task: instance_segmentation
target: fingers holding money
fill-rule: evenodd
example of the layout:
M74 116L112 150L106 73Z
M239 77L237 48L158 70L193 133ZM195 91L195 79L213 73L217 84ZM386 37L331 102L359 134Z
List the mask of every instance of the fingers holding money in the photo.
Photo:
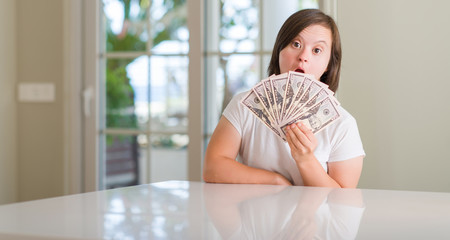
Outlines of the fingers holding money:
M301 160L303 156L309 155L313 154L315 149L317 146L317 140L311 130L304 125L299 123L289 125L286 129L287 132L286 137L288 143L291 149L291 153L294 159L297 161Z
M308 75L290 71L290 72L277 75L273 75L268 78L264 79L253 87L251 91L242 99L241 103L247 108L270 129L283 140L286 140L286 127L291 125L296 122L300 121L315 134L322 130L339 118L338 102L333 93L326 85ZM307 134L308 139L313 139Z

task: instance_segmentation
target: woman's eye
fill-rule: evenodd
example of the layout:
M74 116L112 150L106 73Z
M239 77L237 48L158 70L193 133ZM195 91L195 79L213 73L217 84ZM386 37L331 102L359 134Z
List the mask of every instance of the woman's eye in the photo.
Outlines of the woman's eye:
M298 42L294 42L292 43L293 47L298 48L302 47L300 46L302 45Z
M312 51L316 54L318 54L322 52L323 51L319 48L316 48Z

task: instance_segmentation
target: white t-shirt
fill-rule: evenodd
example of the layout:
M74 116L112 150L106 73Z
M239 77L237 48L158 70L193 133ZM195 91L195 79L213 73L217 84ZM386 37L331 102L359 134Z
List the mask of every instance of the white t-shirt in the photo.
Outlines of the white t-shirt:
M293 158L290 153L289 145L267 127L253 114L240 103L242 99L249 92L245 92L235 95L222 114L236 129L241 137L241 144L237 160L246 165L257 168L264 169L282 174L295 185L304 185L302 178ZM315 135L318 141L318 145L314 153L317 159L327 172L327 162L348 160L360 156L365 156L356 121L348 112L341 107L339 110L342 116L337 120Z

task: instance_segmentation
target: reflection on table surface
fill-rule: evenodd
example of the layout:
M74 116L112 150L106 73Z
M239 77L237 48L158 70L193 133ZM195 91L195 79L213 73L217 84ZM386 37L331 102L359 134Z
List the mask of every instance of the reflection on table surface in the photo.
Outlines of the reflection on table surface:
M355 239L364 210L364 206L361 191L357 189L345 190L326 188L293 187L277 186L251 185L225 185L219 188L213 185L205 184L203 190L204 197L207 212L223 239Z
M340 189L288 186L221 184L209 184L197 182L175 181L164 182L138 186L0 206L0 239L242 239L450 239L450 193L443 193L354 189Z

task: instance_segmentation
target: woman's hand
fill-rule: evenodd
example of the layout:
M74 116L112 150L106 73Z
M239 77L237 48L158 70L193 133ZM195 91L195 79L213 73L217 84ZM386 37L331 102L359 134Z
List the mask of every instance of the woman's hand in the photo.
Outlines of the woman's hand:
M300 123L296 123L286 127L286 139L291 150L291 154L295 161L303 180L305 186L334 187L356 188L362 170L363 156L356 157L351 159L328 163L328 172L323 170L324 169L314 155L314 151L318 145L318 142L315 136L309 128L305 125Z
M282 175L277 173L275 173L276 175L275 174L275 179L274 184L277 185L287 185L291 186L292 184L289 180Z
M299 163L311 160L315 160L314 154L314 150L315 150L318 144L317 140L311 130L304 125L299 122L290 125L286 127L286 138L291 150L291 154L295 161Z

